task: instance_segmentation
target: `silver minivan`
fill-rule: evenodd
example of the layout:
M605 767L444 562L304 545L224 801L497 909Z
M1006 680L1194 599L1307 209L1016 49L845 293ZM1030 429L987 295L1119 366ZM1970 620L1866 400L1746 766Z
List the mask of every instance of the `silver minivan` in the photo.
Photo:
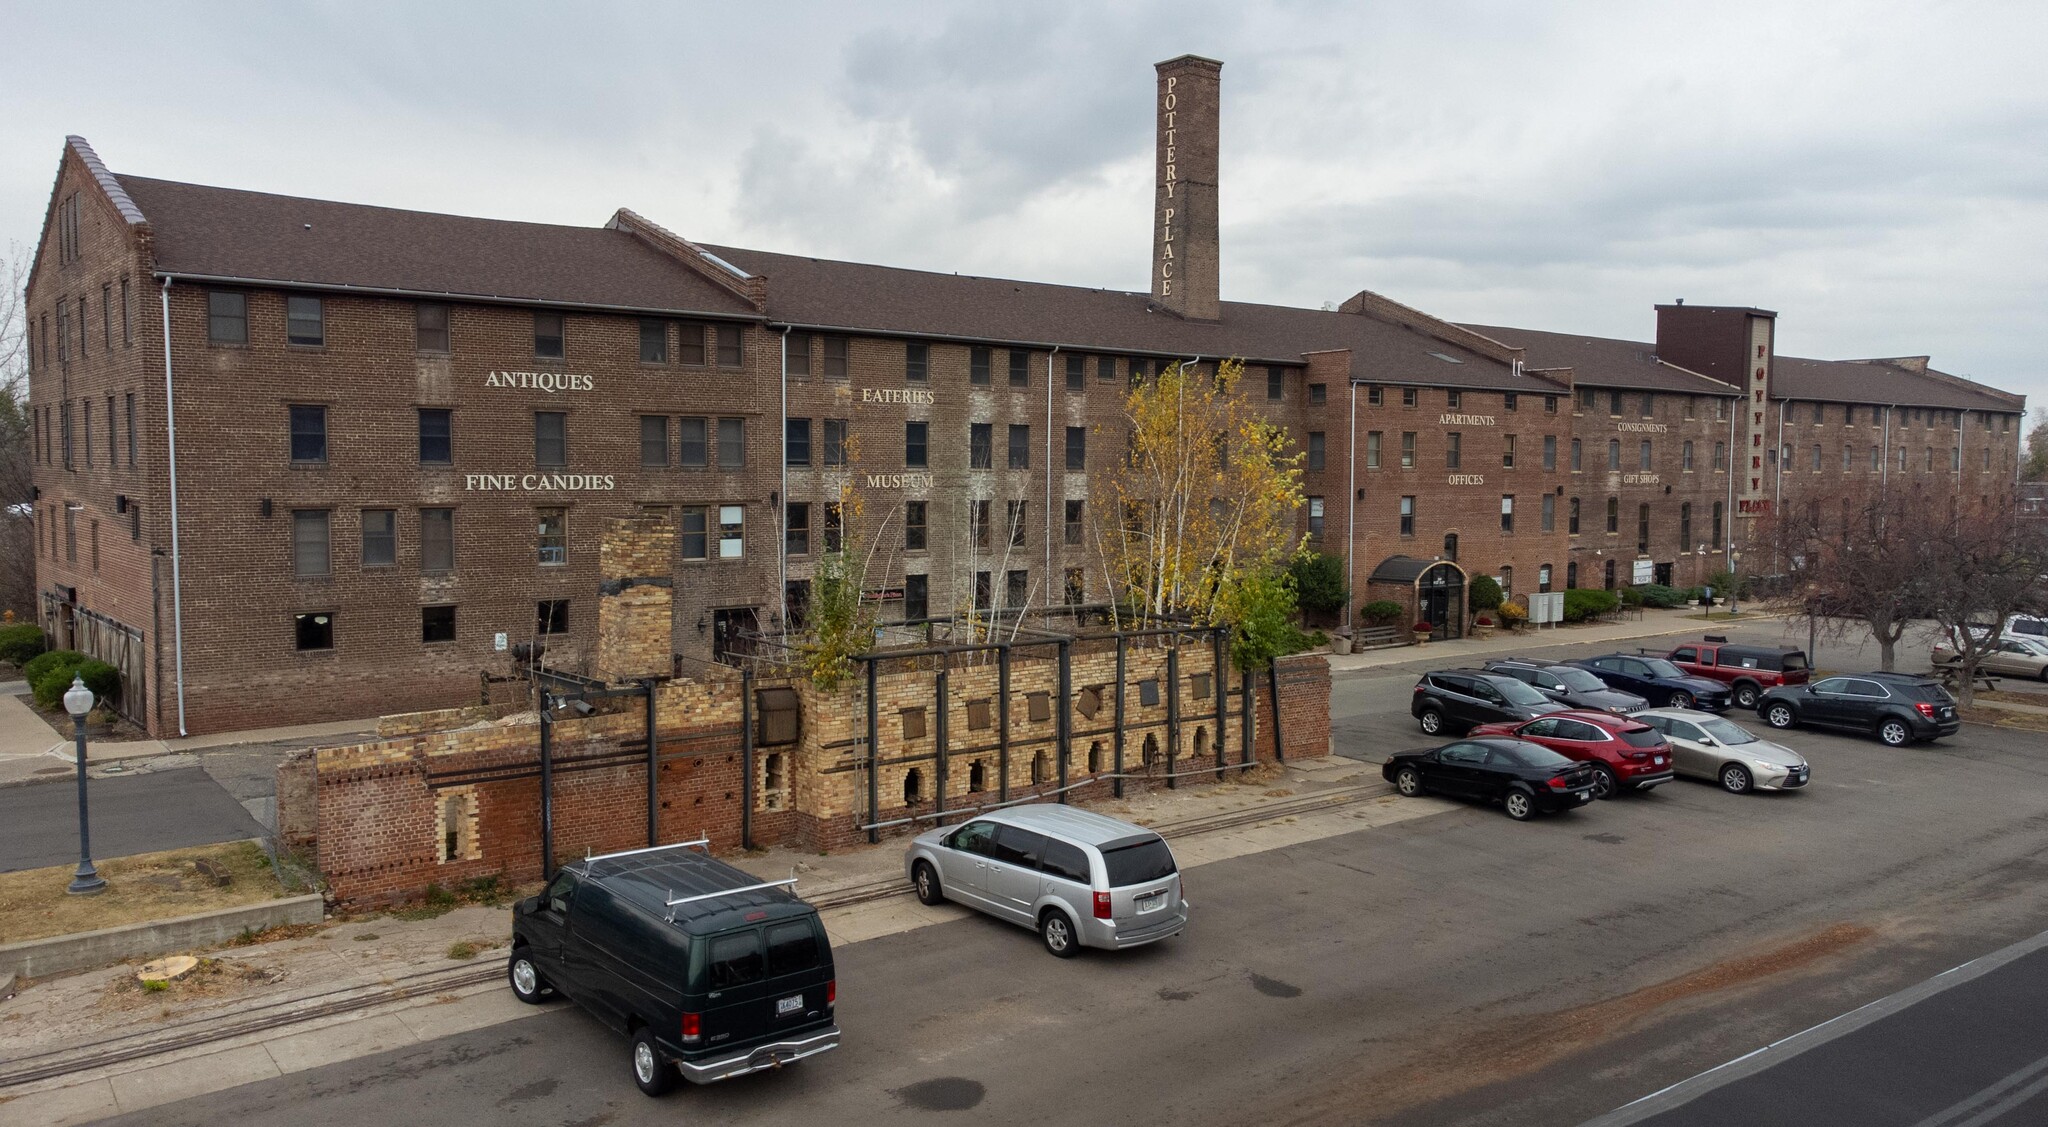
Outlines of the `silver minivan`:
M934 830L914 839L905 855L906 872L921 902L930 906L950 900L1038 931L1046 950L1058 957L1072 957L1084 946L1121 950L1179 935L1186 927L1188 911L1175 858L1164 840L1155 831L1062 804L1015 806L984 814L959 826Z

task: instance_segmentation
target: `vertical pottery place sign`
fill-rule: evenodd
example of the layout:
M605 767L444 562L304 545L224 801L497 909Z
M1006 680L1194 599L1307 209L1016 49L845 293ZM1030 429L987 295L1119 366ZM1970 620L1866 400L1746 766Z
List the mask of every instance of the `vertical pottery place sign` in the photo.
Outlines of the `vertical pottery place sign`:
M1176 122L1178 99L1176 89L1179 79L1177 75L1167 75L1164 79L1160 105L1159 135L1163 138L1164 152L1161 180L1164 189L1160 205L1161 252L1158 265L1160 282L1159 297L1172 296L1175 259L1175 236L1174 219L1177 211Z

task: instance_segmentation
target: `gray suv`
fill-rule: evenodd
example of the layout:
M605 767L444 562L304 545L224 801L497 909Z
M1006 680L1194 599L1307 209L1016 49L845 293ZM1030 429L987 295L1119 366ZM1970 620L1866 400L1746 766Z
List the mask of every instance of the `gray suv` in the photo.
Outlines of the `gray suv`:
M905 857L906 872L921 902L932 906L947 899L1038 931L1046 950L1057 957L1072 957L1084 946L1120 950L1180 935L1187 923L1188 911L1173 853L1157 832L1069 806L1044 804L1013 807L987 813L957 827L937 829L913 839Z

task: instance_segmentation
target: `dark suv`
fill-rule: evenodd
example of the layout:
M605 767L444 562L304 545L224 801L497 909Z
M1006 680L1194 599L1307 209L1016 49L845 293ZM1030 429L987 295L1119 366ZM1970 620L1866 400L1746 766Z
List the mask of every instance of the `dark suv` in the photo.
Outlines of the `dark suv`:
M1410 713L1418 719L1422 731L1431 735L1463 733L1480 724L1529 719L1565 708L1517 678L1500 673L1460 669L1425 673L1415 686Z
M680 1076L702 1084L784 1065L837 1047L835 967L827 936L814 908L792 895L793 880L766 882L697 850L699 841L590 858L561 869L542 894L515 904L509 978L518 1000L536 1004L559 992L634 1041L631 1061L635 1082L648 1095L664 1094Z
M1602 680L1587 670L1573 666L1526 659L1511 658L1488 662L1485 670L1511 676L1530 684L1551 699L1574 709L1588 709L1626 715L1648 708L1647 700L1638 695L1609 688Z
M1891 747L1954 734L1961 727L1953 700L1939 684L1927 676L1886 672L1874 672L1847 676L1830 677L1806 685L1782 687L1765 692L1758 705L1759 716L1774 729L1787 729L1801 724L1867 732Z
M1642 696L1656 707L1694 708L1715 712L1725 711L1731 703L1731 691L1720 682L1687 674L1664 657L1644 655L1609 654L1568 663L1591 671L1610 687Z
M1670 651L1666 658L1689 675L1712 679L1729 685L1735 706L1744 709L1754 709L1763 693L1778 686L1804 684L1809 678L1807 655L1798 649L1728 644L1725 637L1708 635L1703 642L1681 644Z

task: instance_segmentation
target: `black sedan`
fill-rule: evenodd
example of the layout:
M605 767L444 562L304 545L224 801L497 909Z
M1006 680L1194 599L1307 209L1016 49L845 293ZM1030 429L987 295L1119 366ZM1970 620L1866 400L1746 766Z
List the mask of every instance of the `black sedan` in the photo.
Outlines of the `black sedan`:
M1429 792L1502 804L1509 817L1522 822L1537 814L1568 810L1592 801L1595 778L1591 765L1577 762L1537 744L1513 738L1493 737L1462 740L1433 749L1396 753L1383 765L1382 774L1403 796L1414 797Z
M1664 657L1610 654L1567 663L1589 670L1611 688L1642 696L1656 707L1687 708L1719 713L1728 709L1733 701L1730 686L1718 681L1690 675Z

